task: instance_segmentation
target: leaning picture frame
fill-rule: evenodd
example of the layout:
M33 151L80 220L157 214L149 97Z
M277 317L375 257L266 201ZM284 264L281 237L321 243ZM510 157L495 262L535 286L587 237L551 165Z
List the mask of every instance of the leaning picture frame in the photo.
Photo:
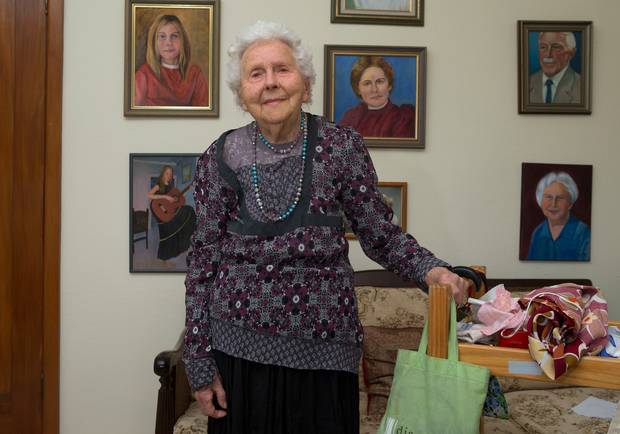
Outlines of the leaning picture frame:
M592 21L517 21L518 41L518 85L518 109L520 114L591 114L592 38Z
M426 47L363 46L347 45L325 45L324 115L331 121L343 126L351 126L363 136L368 147L400 148L425 148L426 78Z
M591 248L593 165L583 164L535 163L523 162L522 166L521 187L521 206L519 252L519 261L577 261L590 262Z
M368 24L391 25L424 26L424 0L331 0L331 23Z
M172 272L185 273L187 269L186 260L190 245L190 238L196 226L196 214L192 188L199 154L189 153L131 153L129 157L129 269L130 273L167 273ZM162 196L169 196L172 201Z
M211 117L219 117L219 45L220 23L219 0L126 0L125 21L125 59L124 116Z
M392 209L394 213L392 222L400 226L403 232L407 232L407 182L394 182L378 181L378 188L384 200ZM355 240L356 237L351 228L350 224L344 216L345 234L346 239Z

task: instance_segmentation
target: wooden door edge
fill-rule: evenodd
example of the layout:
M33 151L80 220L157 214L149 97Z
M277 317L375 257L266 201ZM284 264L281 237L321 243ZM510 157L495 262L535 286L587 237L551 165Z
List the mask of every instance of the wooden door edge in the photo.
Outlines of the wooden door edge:
M60 373L59 368L60 358L60 235L61 213L61 158L62 92L64 0L49 0L47 4L46 61L46 109L45 141L44 232L43 335L43 400L42 425L44 434L59 434L59 413L60 387L59 383Z

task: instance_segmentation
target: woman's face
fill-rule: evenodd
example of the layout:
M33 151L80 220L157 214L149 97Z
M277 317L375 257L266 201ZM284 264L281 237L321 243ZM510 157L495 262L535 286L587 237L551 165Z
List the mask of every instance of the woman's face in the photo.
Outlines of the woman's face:
M541 210L545 216L552 225L560 225L564 224L568 221L570 210L572 207L571 197L568 191L564 185L558 182L554 182L544 189L541 204Z
M180 33L175 24L171 23L167 23L159 28L156 35L157 43L157 49L162 61L167 64L174 65L178 64L178 59L180 51L181 42L180 41Z
M163 179L166 184L169 184L172 179L173 175L172 170L171 168L166 168L163 174Z
M239 93L242 107L251 114L260 126L268 124L274 126L298 121L302 103L309 100L309 88L298 67L290 47L281 41L272 40L270 41L259 41L250 46L245 52L241 60L241 84Z
M358 90L362 99L370 109L377 109L383 107L388 101L389 95L392 88L389 83L384 71L380 68L376 66L370 66L364 70L359 81Z

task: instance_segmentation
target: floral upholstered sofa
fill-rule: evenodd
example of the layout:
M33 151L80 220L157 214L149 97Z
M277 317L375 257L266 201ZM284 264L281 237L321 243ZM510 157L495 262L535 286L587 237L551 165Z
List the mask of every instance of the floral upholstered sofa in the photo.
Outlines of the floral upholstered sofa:
M360 434L375 434L386 406L389 393L397 348L417 349L428 308L428 297L424 292L389 272L381 270L356 272L356 289L358 300L358 312L365 329L364 354L360 369ZM484 417L483 425L485 433L538 433L542 434L559 433L607 433L610 424L609 420L591 418L577 415L570 409L590 396L616 402L620 399L620 391L560 385L553 383L507 378L498 378L508 405L509 419ZM166 358L179 360L180 352L161 352L155 364L157 374L168 373L168 377L161 376L162 389L159 394L156 434L207 434L207 418L201 414L197 404L189 400L189 392L182 368L182 363L162 362ZM526 280L522 279L500 280L508 289L522 292L560 282L552 279ZM501 282L499 279L489 279L489 287ZM577 281L586 284L590 282Z

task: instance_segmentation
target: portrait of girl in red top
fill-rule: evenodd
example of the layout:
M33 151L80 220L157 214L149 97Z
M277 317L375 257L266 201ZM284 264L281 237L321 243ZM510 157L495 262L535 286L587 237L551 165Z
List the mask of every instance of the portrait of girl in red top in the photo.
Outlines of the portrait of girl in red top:
M139 106L184 106L205 107L209 105L209 91L208 83L200 67L192 62L190 37L178 16L169 14L162 14L155 18L148 31L146 51L146 62L139 67L135 74L135 86L134 105Z

